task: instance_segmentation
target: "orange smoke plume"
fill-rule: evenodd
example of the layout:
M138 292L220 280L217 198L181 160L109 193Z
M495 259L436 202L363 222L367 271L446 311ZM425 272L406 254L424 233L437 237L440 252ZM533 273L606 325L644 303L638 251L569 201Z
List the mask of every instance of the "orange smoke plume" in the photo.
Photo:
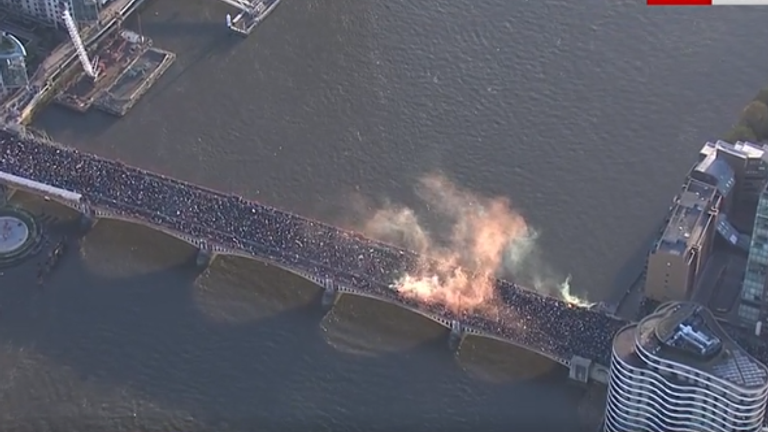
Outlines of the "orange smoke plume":
M421 257L415 269L404 275L392 286L403 295L424 302L440 304L456 313L475 311L480 312L497 312L495 277L500 276L511 276L545 295L554 295L571 304L588 307L592 304L570 293L570 276L561 279L541 258L536 247L537 233L529 226L521 215L513 210L508 199L483 197L458 187L441 175L430 175L421 179L416 190L419 197L433 215L439 216L437 223L429 224L448 228L431 232L425 229L417 214L411 208L390 205L378 210L363 224L362 231L370 237L417 252Z
M441 243L438 235L432 235L425 230L413 210L405 207L389 207L378 210L364 225L363 230L368 235L418 252L423 257L418 264L417 269L403 276L394 286L401 294L421 301L441 304L455 312L474 310L490 306L496 295L494 279L504 265L505 250L516 240L529 237L529 229L523 217L511 209L509 201L505 199L480 197L459 188L440 175L431 175L421 179L417 192L429 209L446 219L450 226Z

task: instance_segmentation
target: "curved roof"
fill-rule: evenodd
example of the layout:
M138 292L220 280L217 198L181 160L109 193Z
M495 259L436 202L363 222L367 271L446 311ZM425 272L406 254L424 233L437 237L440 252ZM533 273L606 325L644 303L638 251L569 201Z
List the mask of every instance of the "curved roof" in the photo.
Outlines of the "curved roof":
M717 188L721 195L726 196L735 184L735 175L732 168L725 160L718 158L716 153L712 153L699 163L694 169L692 173L692 177L705 181L711 184Z
M21 41L15 36L7 32L3 32L0 35L0 59L6 59L18 57L26 57L27 55L26 49Z
M710 311L699 305L687 302L678 302L664 305L635 325L624 329L625 338L617 337L614 341L614 351L622 357L631 358L636 354L649 360L658 361L681 365L696 370L742 389L765 388L768 384L768 369L738 346L720 326Z

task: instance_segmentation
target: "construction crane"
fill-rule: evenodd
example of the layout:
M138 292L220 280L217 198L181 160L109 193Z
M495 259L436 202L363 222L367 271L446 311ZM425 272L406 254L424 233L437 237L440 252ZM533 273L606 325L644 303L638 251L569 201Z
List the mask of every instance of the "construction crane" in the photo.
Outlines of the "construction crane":
M98 75L95 65L96 63L91 61L88 57L88 55L79 33L77 26L69 10L65 9L62 15L65 25L71 40L75 48L80 61L86 74L93 79L97 79Z
M220 0L220 1L234 7L243 12L248 13L252 13L254 8L253 8L252 4L247 1L241 0Z

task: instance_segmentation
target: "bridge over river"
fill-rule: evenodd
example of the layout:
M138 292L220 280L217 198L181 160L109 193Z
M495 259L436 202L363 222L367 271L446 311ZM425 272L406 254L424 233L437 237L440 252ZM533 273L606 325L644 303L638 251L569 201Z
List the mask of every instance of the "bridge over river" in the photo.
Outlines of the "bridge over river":
M497 306L492 313L453 312L437 304L425 304L404 296L393 288L393 282L417 265L417 256L413 253L344 230L236 196L215 191L63 146L19 129L0 129L0 183L8 194L21 190L44 196L80 212L85 223L91 224L102 218L116 219L147 226L187 242L198 249L197 264L205 267L216 255L234 255L263 261L310 280L323 288L322 305L332 307L342 295L363 296L399 305L447 327L450 331L449 343L455 350L466 336L485 337L516 345L549 358L570 368L572 378L581 381L606 379L613 334L628 322L603 313L569 304L554 298L544 296L505 280L497 280Z

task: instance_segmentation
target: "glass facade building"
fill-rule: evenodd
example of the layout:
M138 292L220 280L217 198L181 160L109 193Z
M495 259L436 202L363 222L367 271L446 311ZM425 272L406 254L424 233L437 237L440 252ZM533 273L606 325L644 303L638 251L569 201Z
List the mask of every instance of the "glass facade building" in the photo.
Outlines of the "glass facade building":
M26 63L26 49L20 40L11 34L5 32L0 34L0 88L3 92L25 87L29 84Z
M604 428L605 432L757 432L761 430L768 399L768 369L745 351L726 334L709 311L701 306L686 302L676 302L663 305L638 323L629 325L614 336Z
M745 324L751 326L766 319L766 280L768 273L768 188L764 187L758 200L753 231L741 294L741 300L738 311L739 318Z

